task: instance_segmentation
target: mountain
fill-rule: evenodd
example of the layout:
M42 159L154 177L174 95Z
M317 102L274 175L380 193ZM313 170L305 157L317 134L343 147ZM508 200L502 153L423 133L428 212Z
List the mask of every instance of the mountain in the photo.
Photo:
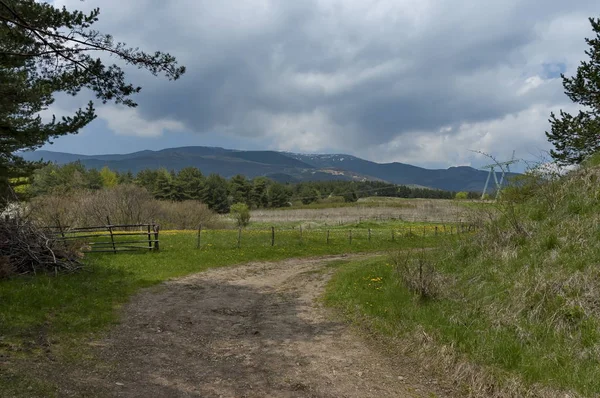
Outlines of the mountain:
M42 160L62 164L79 161L89 168L101 168L105 166L121 172L131 171L135 173L147 168L153 169L162 167L176 171L189 166L197 167L205 174L216 173L226 177L242 174L250 178L265 176L281 182L291 182L325 180L373 180L405 185L415 185L453 191L482 191L489 172L463 166L444 169L428 169L401 163L376 163L353 156L340 154L332 155L316 155L271 151L250 151L232 150L215 147L182 147L152 151L148 150L127 154L85 155L47 151L25 152L21 154L24 159L32 161Z

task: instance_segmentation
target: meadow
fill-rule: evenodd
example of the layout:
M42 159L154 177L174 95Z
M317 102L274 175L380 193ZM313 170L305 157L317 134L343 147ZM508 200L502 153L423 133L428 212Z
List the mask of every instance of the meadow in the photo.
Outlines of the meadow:
M119 308L141 289L153 286L170 279L181 277L211 268L254 262L355 253L386 253L400 250L430 248L458 239L461 233L467 233L467 224L454 222L456 218L441 223L427 222L430 208L429 201L392 201L403 205L381 206L381 199L349 207L324 209L290 209L276 212L277 216L263 219L254 215L249 226L238 230L229 219L226 223L227 229L203 229L198 241L198 230L160 230L160 252L88 253L82 262L86 265L81 271L71 274L22 276L0 281L0 356L4 362L0 361L0 396L12 396L30 385L42 396L49 395L53 388L44 384L39 378L21 371L32 363L49 359L76 363L88 354L83 347L119 322ZM410 208L415 222L404 221L397 213L382 214L380 209L401 209ZM343 210L347 216L330 223L321 214ZM437 205L450 216L457 205L449 202ZM297 210L309 217L297 217Z
M355 203L322 204L318 203L284 209L262 209L252 211L252 220L259 223L314 223L320 226L325 226L355 223L364 220L400 220L406 222L425 222L452 223L471 219L476 206L468 207L468 201L462 201L438 199L368 198L364 198Z
M0 357L5 359L5 365L16 360L26 363L50 355L60 360L81 355L81 345L118 321L118 309L142 288L153 286L166 280L200 272L209 268L260 261L273 261L295 257L310 257L336 254L378 252L417 247L430 247L442 241L456 238L456 232L443 234L442 226L431 224L401 225L397 222L392 224L378 223L375 229L373 224L353 225L351 241L349 228L317 229L276 229L274 246L270 229L244 229L238 247L238 230L204 230L201 236L201 248L197 249L197 231L160 231L160 252L143 252L88 254L84 260L86 266L78 273L59 275L30 275L0 281ZM30 385L38 382L20 373L11 371L9 367L0 372L0 395L10 395L24 383ZM407 234L413 227L416 233Z

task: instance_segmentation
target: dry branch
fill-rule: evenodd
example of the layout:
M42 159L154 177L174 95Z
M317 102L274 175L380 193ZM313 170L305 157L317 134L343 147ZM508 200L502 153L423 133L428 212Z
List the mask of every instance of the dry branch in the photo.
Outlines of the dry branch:
M19 216L8 219L0 219L0 278L5 278L14 275L42 272L71 272L81 268L80 259L82 255L76 244L71 244L56 241L52 236L46 233L30 221Z

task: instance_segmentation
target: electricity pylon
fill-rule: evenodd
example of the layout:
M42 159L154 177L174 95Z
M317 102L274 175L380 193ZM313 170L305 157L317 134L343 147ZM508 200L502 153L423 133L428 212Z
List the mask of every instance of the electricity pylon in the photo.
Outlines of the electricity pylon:
M496 200L498 199L500 192L501 187L504 181L505 175L506 173L510 173L510 165L519 162L515 158L515 151L513 150L512 157L510 161L503 162L499 162L481 167L484 169L489 169L489 173L484 187L481 199L484 200L485 196L491 176L493 175L496 186ZM495 167L499 167L502 171L500 181L498 181L497 175L495 171Z

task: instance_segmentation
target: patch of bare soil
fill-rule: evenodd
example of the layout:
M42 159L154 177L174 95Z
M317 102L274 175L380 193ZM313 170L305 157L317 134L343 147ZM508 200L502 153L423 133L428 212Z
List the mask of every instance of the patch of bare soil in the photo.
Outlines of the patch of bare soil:
M75 369L60 382L60 396L171 397L402 397L446 396L444 392L433 380L428 380L415 369L399 365L342 322L334 321L330 311L322 307L318 300L330 275L326 262L345 257L333 256L319 259L295 259L274 263L254 263L236 267L215 269L167 283L139 294L123 309L122 322L102 341L95 344L93 354L111 366Z

